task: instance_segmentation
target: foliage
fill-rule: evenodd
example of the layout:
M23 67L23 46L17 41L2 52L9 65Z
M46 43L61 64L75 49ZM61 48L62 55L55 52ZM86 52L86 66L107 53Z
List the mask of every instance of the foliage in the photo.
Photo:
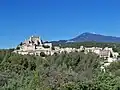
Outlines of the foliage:
M50 48L50 46L48 45L43 45L44 48Z
M119 66L120 66L119 62L113 63L106 69L109 70L105 73L101 72L100 67L100 61L103 59L101 59L96 55L92 53L85 54L82 52L77 52L66 54L68 53L63 53L59 55L58 54L51 56L46 56L46 58L38 57L40 56L21 55L12 53L12 50L0 50L0 90L119 90L120 88L120 79L119 74L117 75L114 73L112 72L119 70Z

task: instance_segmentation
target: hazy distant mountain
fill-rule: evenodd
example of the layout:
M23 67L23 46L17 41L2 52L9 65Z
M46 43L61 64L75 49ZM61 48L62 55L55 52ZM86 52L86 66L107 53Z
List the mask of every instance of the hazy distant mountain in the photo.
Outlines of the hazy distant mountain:
M53 41L49 42L52 43L56 45L57 44L62 44L67 42L67 40L60 40L58 41Z
M69 40L70 41L79 42L90 41L103 42L120 42L120 37L107 36L98 34L88 33L84 33L74 38Z
M102 42L112 42L116 43L120 42L120 37L111 36L107 36L98 34L95 34L87 32L85 33L84 33L72 39L66 40L52 41L52 43L57 44L65 43L74 42L84 42L89 41Z

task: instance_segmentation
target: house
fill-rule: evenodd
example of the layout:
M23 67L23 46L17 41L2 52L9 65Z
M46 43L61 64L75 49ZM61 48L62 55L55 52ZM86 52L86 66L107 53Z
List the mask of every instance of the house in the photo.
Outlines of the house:
M102 50L104 51L101 51L99 55L100 55L100 57L106 58L113 57L111 51L107 50Z
M85 47L85 53L87 53L91 52L95 53L99 55L102 50L102 48L96 47L88 47L90 48Z

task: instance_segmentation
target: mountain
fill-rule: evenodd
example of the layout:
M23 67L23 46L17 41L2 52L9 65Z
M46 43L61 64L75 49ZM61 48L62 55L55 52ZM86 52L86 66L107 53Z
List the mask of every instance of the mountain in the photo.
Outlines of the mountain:
M87 33L84 33L72 39L68 40L69 41L80 42L89 41L102 42L120 42L120 37L107 36L103 35L90 33L86 32Z
M52 41L52 43L59 44L63 43L76 42L88 42L86 41L90 42L88 41L102 42L109 42L113 43L111 42L116 43L120 42L120 37L110 36L108 36L97 34L86 32L87 33L82 33L82 34L72 39L66 40Z
M63 44L67 42L69 40L61 40L57 41L52 41L47 43L52 43L56 45L59 44Z

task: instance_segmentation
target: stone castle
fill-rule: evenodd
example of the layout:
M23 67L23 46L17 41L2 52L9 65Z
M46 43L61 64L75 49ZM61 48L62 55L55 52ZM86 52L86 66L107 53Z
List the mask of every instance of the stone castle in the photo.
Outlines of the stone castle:
M52 55L53 54L52 49L52 43L45 43L41 40L39 36L32 36L27 40L26 40L19 45L18 46L16 50L13 52L24 55L30 54L28 55L36 55L40 56L42 52L43 53L46 55Z

